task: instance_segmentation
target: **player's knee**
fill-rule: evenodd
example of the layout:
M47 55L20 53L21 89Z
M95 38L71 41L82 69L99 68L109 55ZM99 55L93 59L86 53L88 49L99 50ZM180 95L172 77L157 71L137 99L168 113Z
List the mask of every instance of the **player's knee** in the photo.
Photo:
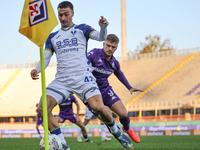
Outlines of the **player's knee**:
M104 106L97 106L94 111L99 114L100 114L106 111L106 107Z
M126 118L128 116L127 112L123 112L118 116L121 118Z

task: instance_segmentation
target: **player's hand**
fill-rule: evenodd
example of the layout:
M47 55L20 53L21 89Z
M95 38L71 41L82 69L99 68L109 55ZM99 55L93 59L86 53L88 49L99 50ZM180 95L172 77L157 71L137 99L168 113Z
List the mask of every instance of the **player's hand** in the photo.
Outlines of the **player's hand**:
M104 24L106 24L108 27L109 23L106 19L106 17L105 19L102 15L100 20L99 18L99 23Z
M32 69L34 70L31 70L30 74L32 79L35 80L39 79L38 75L39 76L38 74L37 76L37 72L36 69Z
M142 92L144 91L136 88L132 88L129 90L131 94L134 92Z

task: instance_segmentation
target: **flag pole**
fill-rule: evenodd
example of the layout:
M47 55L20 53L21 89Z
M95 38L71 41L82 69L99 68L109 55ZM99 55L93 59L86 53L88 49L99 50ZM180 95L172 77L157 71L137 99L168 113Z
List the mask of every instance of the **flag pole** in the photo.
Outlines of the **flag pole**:
M43 113L43 117L44 129L45 145L45 150L49 150L49 146L48 131L48 121L47 106L46 88L45 77L45 72L44 57L43 47L41 47L40 50L40 60L41 70L41 74L42 90L42 99Z
M41 73L42 93L42 97L43 117L44 128L45 146L45 150L49 150L48 128L48 121L47 106L46 87L45 78L45 74L44 55L43 46L49 35L53 29L58 23L57 19L54 13L50 0L39 1L33 0L25 0L23 10L22 12L20 25L19 30L20 33L25 36L34 43L38 46L40 47L40 59ZM38 9L36 12L36 5Z

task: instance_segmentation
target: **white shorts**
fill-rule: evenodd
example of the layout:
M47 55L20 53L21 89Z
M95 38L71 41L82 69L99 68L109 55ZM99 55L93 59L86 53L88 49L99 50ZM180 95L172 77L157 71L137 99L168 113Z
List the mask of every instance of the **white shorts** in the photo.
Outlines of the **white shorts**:
M46 95L49 95L56 99L57 103L58 104L59 104L68 98L70 95L75 94L85 103L87 102L87 99L95 95L101 95L96 82L96 78L92 75L92 73L88 71L88 72L83 73L76 75L59 78L54 80L47 86L46 91Z
M86 107L85 112L85 120L89 120L93 117L93 113L87 108L89 107Z

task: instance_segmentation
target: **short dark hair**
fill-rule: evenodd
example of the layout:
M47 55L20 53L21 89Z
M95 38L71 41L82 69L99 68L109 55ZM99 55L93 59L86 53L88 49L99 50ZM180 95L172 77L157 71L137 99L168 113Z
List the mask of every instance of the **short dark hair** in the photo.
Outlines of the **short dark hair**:
M73 12L73 4L71 2L67 1L64 1L60 3L59 4L57 8L57 9L61 8L65 8L69 7Z
M107 37L106 41L107 40L111 42L111 43L115 42L119 43L119 38L114 34L108 34Z

